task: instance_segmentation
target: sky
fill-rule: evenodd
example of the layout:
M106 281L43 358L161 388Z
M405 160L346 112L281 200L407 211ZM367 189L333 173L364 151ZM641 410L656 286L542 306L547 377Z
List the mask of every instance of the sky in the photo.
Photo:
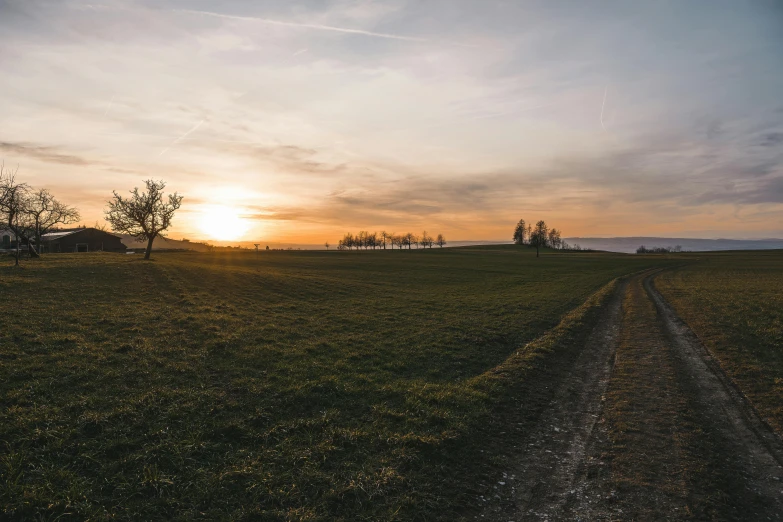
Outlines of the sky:
M50 188L60 199L80 208L84 224L100 221L113 190L125 193L149 178L166 180L168 188L185 196L170 235L192 239L321 243L358 230L441 233L453 240L509 240L517 219L545 220L568 236L783 237L783 3L776 1L494 1L488 0L330 1L84 0L0 0L0 158L31 186Z

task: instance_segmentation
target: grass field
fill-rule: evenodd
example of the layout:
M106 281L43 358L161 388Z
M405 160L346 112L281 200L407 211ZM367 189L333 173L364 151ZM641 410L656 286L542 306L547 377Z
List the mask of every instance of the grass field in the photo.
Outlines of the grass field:
M536 260L534 251L505 246L402 252L273 252L260 254L157 254L152 262L113 254L50 255L14 270L8 258L0 268L0 348L0 518L48 520L88 519L365 520L454 520L468 512L504 444L512 444L514 435L494 429L510 398L524 403L540 387L562 341L576 346L603 294L584 305L585 300L618 276L652 266L681 263L681 259L589 253L548 253ZM570 318L545 340L520 349L566 317Z
M658 277L656 285L676 310L719 360L721 365L765 419L779 434L783 435L783 251L755 251L699 254L700 261L677 270L665 272Z

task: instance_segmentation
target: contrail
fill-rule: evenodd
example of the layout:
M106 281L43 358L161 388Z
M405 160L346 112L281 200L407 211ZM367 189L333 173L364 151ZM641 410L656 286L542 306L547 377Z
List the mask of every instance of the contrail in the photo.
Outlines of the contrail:
M183 135L173 141L169 146L162 150L159 156L161 156L180 141L196 130L202 125L205 120L201 120L201 121Z
M600 117L600 122L603 130L606 131L605 126L604 128L603 116L606 98L608 89L608 84L605 88L605 91L603 99Z
M113 95L109 105L108 106L103 115L106 116L113 106L116 95L117 94Z
M384 33L325 25L290 22L264 18L224 14L207 11L184 9L172 9L169 11L187 13L220 18L259 22L271 25L294 27L361 35L373 37L399 40L417 42L426 42L430 40L423 38L388 33Z
M301 49L292 54L292 57L294 57L302 54L308 51L308 48L305 48Z
M507 112L499 113L494 113L486 115L481 115L473 117L463 120L464 121L474 121L478 120L499 117L509 115L513 115L526 112L537 109L547 107L561 103L562 102L557 101L553 101L533 106L526 107L521 109Z

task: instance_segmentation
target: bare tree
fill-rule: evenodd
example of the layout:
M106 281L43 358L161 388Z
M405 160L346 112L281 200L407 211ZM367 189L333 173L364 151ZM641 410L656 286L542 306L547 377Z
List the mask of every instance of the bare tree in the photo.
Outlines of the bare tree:
M540 248L547 246L548 238L548 229L545 221L541 220L537 222L535 227L532 232L529 236L530 244L536 248L536 254L539 258L539 252Z
M35 240L35 245L39 252L42 244L41 237L58 225L67 225L77 222L80 218L78 210L59 201L46 189L41 189L27 195L23 209L29 229Z
M170 226L175 212L180 208L183 197L177 193L169 194L164 202L163 190L166 185L164 181L144 180L148 192L140 192L138 188L134 188L129 197L124 198L115 191L113 199L108 202L108 208L106 212L106 219L114 231L129 234L138 240L147 240L147 244L144 259L149 259L154 239L158 236L165 237L164 233Z
M324 245L328 251L330 246L330 245L328 241L324 243Z
M437 243L441 248L446 244L446 240L444 236L442 234L438 234L436 241L436 245Z
M515 228L513 235L513 240L515 244L521 245L525 243L526 233L527 232L525 220L524 219L520 219Z
M382 231L380 234L380 238L382 247L385 251L387 243L390 238L390 233L389 235L386 231Z
M355 238L357 241L356 247L359 248L363 247L366 249L368 245L368 241L367 240L369 233L365 231L360 231L356 237Z
M562 243L561 236L561 232L553 227L548 234L548 241L550 246L555 249L560 248Z
M23 239L28 245L28 253L29 251L29 237L28 237L24 211L26 199L29 193L29 188L26 184L16 182L16 173L18 169L11 171L5 168L4 164L0 164L0 216L3 225L8 227L14 234L16 245L15 265L19 266L20 250L20 244Z
M432 237L428 235L426 231L423 231L420 241L420 244L421 242L423 248L427 248L427 247L431 248L434 241Z

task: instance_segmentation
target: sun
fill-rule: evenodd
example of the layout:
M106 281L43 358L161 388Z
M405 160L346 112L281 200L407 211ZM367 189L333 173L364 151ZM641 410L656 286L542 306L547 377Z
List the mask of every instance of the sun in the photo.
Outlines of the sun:
M202 211L199 225L202 232L209 236L209 238L214 240L233 241L237 240L243 237L250 227L250 223L242 217L238 209L225 206L211 206Z

